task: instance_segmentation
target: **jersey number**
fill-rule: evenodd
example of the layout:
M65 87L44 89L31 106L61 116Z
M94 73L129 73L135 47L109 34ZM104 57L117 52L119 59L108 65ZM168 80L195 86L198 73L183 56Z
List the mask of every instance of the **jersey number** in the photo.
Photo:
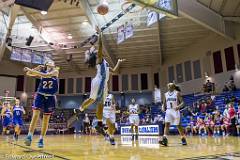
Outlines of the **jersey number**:
M105 106L110 107L111 106L111 102L110 101L106 101L105 104Z
M43 81L43 89L52 89L53 87L52 88L53 82L54 81Z
M19 116L20 116L20 111L16 111L16 115Z

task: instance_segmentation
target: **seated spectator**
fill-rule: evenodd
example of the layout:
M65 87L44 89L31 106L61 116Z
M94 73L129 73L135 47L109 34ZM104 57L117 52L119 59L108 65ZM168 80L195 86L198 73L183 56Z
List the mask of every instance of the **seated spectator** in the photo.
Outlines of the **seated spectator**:
M209 136L213 134L214 130L214 120L212 115L211 114L207 114L205 119L206 129L208 133Z
M236 125L237 131L237 135L240 136L240 106L238 106L238 110L236 114Z
M195 128L195 130L198 130L198 134L201 135L207 135L207 132L205 124L203 119L199 117L198 116ZM203 130L204 133L202 133Z
M224 86L222 91L224 92L228 92L229 90L228 86L228 82L225 82Z
M231 123L230 124L230 119L229 118L225 116L224 118L223 116L223 122L221 126L222 134L224 136L228 136L229 134L228 130L229 132L229 127Z
M190 120L185 129L186 134L188 134L190 131L190 135L198 134L197 133L197 131L195 125L196 127L196 123L192 115L190 118Z
M156 86L158 85L155 85L153 94L154 100L154 104L161 105L161 100L162 102L161 95L161 90Z
M219 136L220 134L220 128L222 124L222 120L221 113L219 111L216 111L215 115L214 113L214 136Z
M204 86L204 91L208 93L212 92L213 90L214 92L214 83L210 82L210 80L207 80L206 84Z
M202 101L199 106L200 111L201 113L205 113L207 108L207 104L205 100L202 100Z

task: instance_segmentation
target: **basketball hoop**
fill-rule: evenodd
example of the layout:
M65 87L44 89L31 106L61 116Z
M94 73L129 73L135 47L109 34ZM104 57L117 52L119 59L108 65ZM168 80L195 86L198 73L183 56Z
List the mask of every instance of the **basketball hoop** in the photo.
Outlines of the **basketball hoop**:
M132 1L128 0L126 0L121 6L122 11L124 11L124 13L129 13L133 14L134 13L138 13L142 11L144 11L142 10L146 7L141 7L141 8L130 11L127 12L126 10L132 3Z

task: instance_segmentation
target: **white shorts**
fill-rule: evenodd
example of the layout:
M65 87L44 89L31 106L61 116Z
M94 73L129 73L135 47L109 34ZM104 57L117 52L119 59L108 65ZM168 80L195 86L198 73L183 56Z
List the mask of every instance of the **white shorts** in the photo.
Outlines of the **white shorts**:
M172 125L180 125L180 111L179 110L177 111L173 109L167 109L166 111L165 118L165 122L170 123Z
M98 100L96 99L99 98L99 90L101 89L103 93L102 97L100 97L102 102L103 101L105 100L108 93L108 87L107 82L104 82L104 86L101 88L100 89L101 79L97 77L96 77L94 78L93 79L91 83L91 87L90 98L94 100Z
M132 124L136 126L139 126L139 121L140 123L139 116L140 115L131 115L130 114L129 119L130 124Z
M116 119L116 115L114 111L104 110L103 111L103 124L106 124L106 120L108 119L112 122L110 123L115 123Z

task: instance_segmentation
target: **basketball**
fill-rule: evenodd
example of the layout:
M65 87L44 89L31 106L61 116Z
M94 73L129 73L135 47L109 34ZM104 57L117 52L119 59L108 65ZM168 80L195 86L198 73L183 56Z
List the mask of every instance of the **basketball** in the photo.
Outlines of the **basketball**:
M106 15L108 13L109 9L108 5L103 3L104 4L100 4L97 8L97 12L101 15Z

